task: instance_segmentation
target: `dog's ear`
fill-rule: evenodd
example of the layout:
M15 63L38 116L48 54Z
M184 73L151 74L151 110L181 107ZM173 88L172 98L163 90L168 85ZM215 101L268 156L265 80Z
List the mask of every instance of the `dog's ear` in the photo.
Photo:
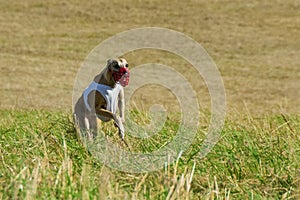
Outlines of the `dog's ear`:
M115 59L110 59L108 60L107 61L107 65L108 67L111 63L112 65L112 63L114 60Z
M119 62L113 59L109 59L107 62L107 67L112 70L117 71L118 71L120 67L118 63Z

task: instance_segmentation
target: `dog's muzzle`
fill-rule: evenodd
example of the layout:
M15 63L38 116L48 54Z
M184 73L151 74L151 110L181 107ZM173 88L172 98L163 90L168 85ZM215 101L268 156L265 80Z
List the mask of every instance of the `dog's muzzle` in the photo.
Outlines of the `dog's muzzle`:
M113 74L112 74L115 81L116 82L120 83L120 85L122 85L124 87L128 85L130 76L130 72L128 68L124 67L123 67L118 71L114 71Z

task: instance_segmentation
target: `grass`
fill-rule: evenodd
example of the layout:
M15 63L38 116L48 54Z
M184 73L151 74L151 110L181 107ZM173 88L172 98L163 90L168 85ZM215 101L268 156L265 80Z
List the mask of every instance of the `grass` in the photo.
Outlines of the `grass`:
M147 1L133 0L92 0L84 2L77 0L63 1L55 0L39 2L34 0L14 1L1 0L0 5L0 145L0 199L185 199L300 199L299 134L300 87L299 58L300 43L299 30L299 0L274 1L260 0L247 1L237 0L233 1L223 0L214 1L198 0ZM228 111L227 120L220 140L210 154L202 160L193 157L203 140L209 117L208 111L201 116L199 132L190 148L172 164L159 171L141 174L122 173L104 166L89 154L76 137L70 115L73 85L78 69L90 51L101 42L117 33L131 29L150 26L170 28L188 35L204 47L217 65L224 81ZM210 97L204 82L187 63L172 54L160 51L141 50L134 52L129 52L124 55L132 68L147 63L158 63L170 66L183 75L197 92L198 101L202 110L210 110ZM170 91L157 87L147 86L139 89L132 98L139 108L145 106L145 110L154 103L161 102L165 108L180 111L178 103ZM141 152L151 152L171 140L178 125L177 117L169 119L160 133L148 140L140 140L129 136L125 137L134 151ZM105 124L104 129L111 141L123 147L119 141L115 129ZM137 112L132 115L137 122L147 124L150 120L141 112Z
M240 115L238 122L233 118L227 120L220 140L214 148L204 159L200 160L195 157L188 161L193 154L199 150L199 145L203 140L203 131L206 127L201 127L191 147L173 163L163 169L153 172L138 174L120 172L102 165L98 160L88 153L82 144L77 138L71 119L71 115L67 112L61 112L38 110L2 110L0 126L1 137L0 146L1 159L0 170L0 199L7 199L145 199L198 199L296 199L300 197L300 138L298 134L300 130L299 116L292 116L275 115L255 119ZM132 144L139 143L132 150L152 151L151 143L127 136L128 143ZM164 129L164 134L168 134L168 129L173 129L179 123L169 122ZM112 139L117 138L116 130L111 128L111 135L107 136ZM165 138L156 136L157 143Z

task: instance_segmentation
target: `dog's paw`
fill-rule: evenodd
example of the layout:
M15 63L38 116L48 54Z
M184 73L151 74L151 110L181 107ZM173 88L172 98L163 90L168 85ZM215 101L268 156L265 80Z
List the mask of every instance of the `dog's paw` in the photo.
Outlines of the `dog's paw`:
M117 128L118 126L119 134L120 138L124 139L125 131L125 129L123 125L122 120L119 116L118 117L117 115L114 123Z
M124 139L125 133L125 131L119 128L119 137L122 139Z
M123 124L122 124L118 126L117 125L119 133L119 137L122 139L124 139L125 134L125 130L123 126Z

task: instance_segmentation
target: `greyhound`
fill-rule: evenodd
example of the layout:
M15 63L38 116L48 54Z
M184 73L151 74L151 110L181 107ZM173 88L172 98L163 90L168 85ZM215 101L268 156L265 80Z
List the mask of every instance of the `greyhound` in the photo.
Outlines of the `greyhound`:
M119 58L117 59L108 59L106 66L99 74L95 76L93 80L87 88L83 92L81 96L78 100L75 105L74 112L74 120L77 127L82 131L86 131L88 139L91 140L97 136L97 120L99 119L104 122L109 122L107 121L114 120L115 127L118 127L119 135L123 141L125 132L123 124L125 121L125 117L124 113L125 109L124 92L123 88L127 86L129 82L130 73L127 61L123 58ZM119 109L119 115L117 115L117 109Z

